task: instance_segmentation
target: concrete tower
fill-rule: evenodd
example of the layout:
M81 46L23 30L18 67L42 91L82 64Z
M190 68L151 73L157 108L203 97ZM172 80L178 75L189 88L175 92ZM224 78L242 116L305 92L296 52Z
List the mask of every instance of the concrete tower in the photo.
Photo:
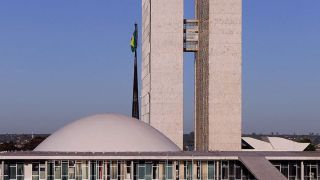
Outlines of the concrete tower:
M242 0L195 0L196 18L183 20L183 0L142 0L142 88L141 119L157 129L178 145L182 150L183 142L183 52L195 52L195 144L196 150L205 151L221 150L225 151L240 150L241 146L241 58Z
M183 0L142 0L142 71L141 114L141 120L149 124L157 129L164 134L182 149L183 143Z
M196 52L195 69L196 82L195 83L196 88L195 97L195 144L196 150L211 151L215 150L230 151L241 149L241 73L242 69L241 46L242 41L241 37L242 25L242 0L196 0L196 18L199 24L199 45L198 52Z

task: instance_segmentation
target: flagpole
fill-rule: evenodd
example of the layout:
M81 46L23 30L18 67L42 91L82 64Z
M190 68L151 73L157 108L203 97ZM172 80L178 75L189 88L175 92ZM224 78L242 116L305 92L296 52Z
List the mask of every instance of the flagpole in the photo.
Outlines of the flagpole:
M132 117L138 119L139 119L139 107L138 90L138 82L137 65L137 48L135 48L134 55L134 76L133 89L133 93L132 110ZM138 32L137 24L135 24L135 32ZM136 41L138 38L138 33L136 33ZM139 43L137 42L136 42L137 44Z

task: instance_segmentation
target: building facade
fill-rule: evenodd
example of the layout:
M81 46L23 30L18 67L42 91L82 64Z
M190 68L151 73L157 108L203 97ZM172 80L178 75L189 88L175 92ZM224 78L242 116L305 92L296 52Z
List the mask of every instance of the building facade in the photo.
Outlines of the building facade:
M315 180L320 179L320 158L319 153L298 152L294 153L282 152L263 152L259 153L249 152L213 152L209 153L189 152L147 152L109 153L53 152L7 152L0 155L0 180L104 180L179 180L253 180L257 179L276 180ZM266 164L260 163L263 158ZM253 156L255 161L250 163Z
M242 0L196 0L196 18L199 24L199 47L196 53L195 66L195 84L196 88L195 97L195 146L196 150L202 150L207 151L216 150L233 151L241 149L241 85L242 57L241 53L242 41Z
M183 4L183 0L163 0L159 1L149 0L142 0L142 61L141 76L142 80L141 101L141 120L149 124L157 129L164 134L178 146L183 150Z
M242 0L195 0L196 18L184 20L184 0L164 0L160 1L142 0L142 92L141 119L166 135L182 149L183 135L183 52L195 52L195 146L197 150L207 151L216 150L223 150L232 151L241 149L241 54Z

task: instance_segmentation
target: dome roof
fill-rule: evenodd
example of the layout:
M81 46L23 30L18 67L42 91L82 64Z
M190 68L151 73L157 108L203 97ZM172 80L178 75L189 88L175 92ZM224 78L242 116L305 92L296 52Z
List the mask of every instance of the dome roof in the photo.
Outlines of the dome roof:
M113 114L101 114L87 117L73 122L63 127L51 135L44 141L36 147L35 151L67 152L153 152L176 151L180 151L180 149L170 140L164 135L154 128L147 124L139 120L131 118L126 116Z

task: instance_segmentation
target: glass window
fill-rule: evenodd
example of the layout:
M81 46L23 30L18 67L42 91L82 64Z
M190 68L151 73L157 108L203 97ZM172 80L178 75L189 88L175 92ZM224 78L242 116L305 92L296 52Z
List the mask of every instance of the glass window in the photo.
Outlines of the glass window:
M11 164L10 165L10 171L9 178L12 179L16 179L16 165L14 164L15 165Z
M208 179L214 179L215 169L215 165L213 161L209 161L208 164Z
M96 161L90 161L90 178L93 180L97 179L96 178Z
M196 164L197 172L196 170L197 174L196 175L197 179L201 179L200 174L201 176L200 171L201 165L201 161L198 161Z
M9 177L9 164L4 164L3 171L4 175L3 173L4 177L4 180L5 180L9 179L8 175Z
M78 177L82 176L82 167L81 162L77 162L76 165L76 176Z
M187 178L188 180L192 179L193 170L192 167L192 162L188 162L190 163L187 163Z
M39 180L39 170L40 166L39 168L39 163L32 163L32 180Z
M84 179L88 179L88 167L89 169L88 165L88 161L82 161L82 178Z
M118 169L117 162L111 162L111 167L110 165L111 173L111 179L117 179L118 175Z
M145 179L145 169L146 169L144 164L139 164L138 168L139 178L140 179Z
M282 164L281 165L281 170L282 174L288 178L288 171L289 173L288 168L288 164L286 163Z
M98 162L97 171L97 179L103 179L103 174L104 176L103 169L103 161L98 161L97 164Z
M59 161L55 161L55 179L61 179L61 162Z
M319 160L317 164L318 170L318 179L320 179L320 162Z
M24 175L24 164L17 164L17 175L22 176Z
M126 179L131 179L131 161L127 161L126 164Z
M110 177L111 171L110 164L111 163L106 161L105 164L106 162L105 166L106 170L106 176Z
M317 175L318 177L317 172L317 167L315 165L311 165L310 172L310 178L313 179L317 179Z
M297 176L297 170L296 172L297 167L296 169L296 163L291 163L293 162L289 163L289 178L292 177L293 177L293 178Z
M61 167L55 167L55 179L61 179Z
M40 167L40 179L45 179L46 178L45 171L46 171L45 164L41 164Z
M69 175L69 179L75 179L75 167L73 166L74 167L69 167L68 171Z
M48 162L47 165L47 175L49 176L53 176L54 175L53 170L54 170L54 166L52 162Z
M228 161L222 161L221 164L221 169L222 169L221 173L222 179L228 179L229 178L228 173L229 172L228 169L229 169L228 166Z
M159 168L157 164L154 164L153 167L153 179L159 179L159 171L158 170Z
M147 165L146 163L146 175L151 176L152 174L152 164L148 163Z
M62 162L62 176L67 176L68 174L68 162Z
M237 179L241 179L241 167L238 163L236 166L235 164L235 178Z
M0 160L0 180L2 180L3 175L2 172L2 168L3 170L2 166L2 162Z
M32 175L39 175L39 164L37 163L32 163Z
M234 167L236 162L234 161L229 161L229 174L230 176L234 176L235 172L234 174L235 168L236 167Z
M173 174L172 165L171 163L168 163L166 167L166 173L167 179L172 179L173 178Z

